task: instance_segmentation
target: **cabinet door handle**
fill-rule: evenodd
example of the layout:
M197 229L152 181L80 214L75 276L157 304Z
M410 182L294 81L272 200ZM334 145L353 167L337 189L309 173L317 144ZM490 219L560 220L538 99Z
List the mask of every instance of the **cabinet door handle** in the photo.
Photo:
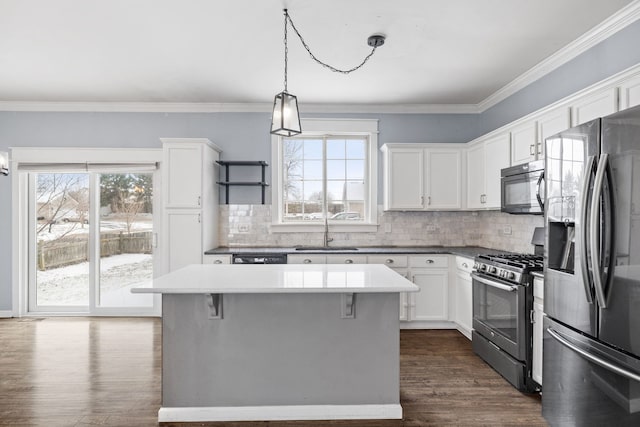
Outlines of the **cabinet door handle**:
M539 143L537 144L538 148L537 153L540 154L542 154L542 150L543 144L541 143Z
M428 196L428 205L431 205L431 196Z
M216 260L212 263L217 264L222 264L222 261L220 260Z
M462 263L462 266L465 268L469 267L468 266L468 264L466 263Z
M431 259L427 259L426 262L428 264L433 264L434 262L435 261Z
M201 196L198 196L197 201L197 205L200 206L201 206Z
M535 155L535 144L531 144L530 147L530 155L533 156Z
M424 206L424 196L421 196L421 203L420 201L421 206Z
M310 259L304 259L303 262L304 264L308 264L312 262Z
M198 214L198 223L201 223L201 214Z
M347 264L352 264L353 262L353 260L351 259L346 259L345 262Z
M392 259L388 259L384 262L387 264L393 264L394 262L394 260Z

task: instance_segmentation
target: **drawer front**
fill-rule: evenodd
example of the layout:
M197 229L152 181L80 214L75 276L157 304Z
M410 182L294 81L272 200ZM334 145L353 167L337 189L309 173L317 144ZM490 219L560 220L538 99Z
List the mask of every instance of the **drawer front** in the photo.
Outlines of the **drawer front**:
M339 255L326 255L326 264L366 264L368 258L364 255Z
M382 264L386 265L391 268L403 268L407 267L408 263L408 257L405 255L371 255L367 257L367 262L370 264Z
M303 255L289 254L287 257L287 264L326 264L326 255Z
M448 268L448 256L444 255L414 255L409 257L409 263L410 267L431 268Z
M458 270L462 270L462 271L470 273L473 269L474 260L471 258L464 257L460 256L456 256L456 266Z
M211 255L205 254L203 257L203 264L231 264L231 259L232 259L231 255Z

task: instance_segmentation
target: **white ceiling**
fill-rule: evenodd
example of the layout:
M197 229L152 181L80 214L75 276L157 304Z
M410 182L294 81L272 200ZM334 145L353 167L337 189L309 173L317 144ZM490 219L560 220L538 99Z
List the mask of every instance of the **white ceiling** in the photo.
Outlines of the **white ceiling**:
M486 102L518 78L628 5L632 0L289 0L0 0L0 102L271 103L275 94L283 89L283 8L287 6L293 20L316 56L337 67L349 68L357 64L370 50L365 41L370 34L384 33L388 40L362 69L349 75L335 74L313 62L291 29L289 33L289 91L298 96L300 103L406 105L454 104L475 105Z

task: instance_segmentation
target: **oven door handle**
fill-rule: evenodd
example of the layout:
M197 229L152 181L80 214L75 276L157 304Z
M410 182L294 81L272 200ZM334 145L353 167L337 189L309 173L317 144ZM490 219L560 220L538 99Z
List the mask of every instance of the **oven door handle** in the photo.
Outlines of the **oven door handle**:
M515 292L518 288L517 286L513 286L501 284L491 280L485 278L475 273L471 273L471 277L475 280L483 284L503 290L510 292Z

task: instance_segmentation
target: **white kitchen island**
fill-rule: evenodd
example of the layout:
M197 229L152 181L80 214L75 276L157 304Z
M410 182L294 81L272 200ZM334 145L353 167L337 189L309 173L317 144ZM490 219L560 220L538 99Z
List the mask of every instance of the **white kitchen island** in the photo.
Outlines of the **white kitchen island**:
M153 280L152 285L133 288L134 293L162 293L162 405L158 417L160 422L363 419L401 419L402 413L399 396L399 292L417 292L419 288L384 265L191 265Z

